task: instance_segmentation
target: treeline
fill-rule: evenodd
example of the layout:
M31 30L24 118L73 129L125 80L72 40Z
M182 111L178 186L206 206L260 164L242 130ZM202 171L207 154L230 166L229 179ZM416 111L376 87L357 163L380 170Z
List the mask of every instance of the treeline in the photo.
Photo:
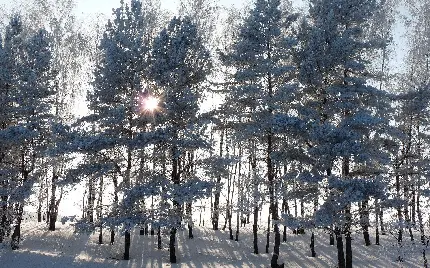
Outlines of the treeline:
M310 0L307 12L296 12L289 1L259 0L244 9L225 9L208 0L181 1L177 17L171 17L156 0L121 2L108 21L97 22L91 31L85 32L73 14L74 0L54 1L36 0L20 15L12 15L2 35L0 50L0 241L10 238L12 249L18 249L23 210L32 194L37 196L38 221L46 220L50 230L54 231L64 190L79 183L85 183L86 206L76 225L77 230L99 231L99 243L103 243L103 230L111 232L110 244L115 242L115 231L119 227L125 235L124 259L130 259L131 229L139 225L142 234L157 233L159 249L164 230L169 232L170 262L176 263L176 231L184 224L188 225L189 239L193 238L193 208L200 199L210 200L211 225L214 230L220 229L220 216L224 215L230 238L238 240L241 226L252 222L254 242L250 253L259 254L258 240L259 214L265 204L269 205L265 253L270 253L270 239L273 229L274 243L271 267L277 267L281 240L286 241L287 227L297 233L311 231L311 255L316 256L314 229L324 229L330 234L328 243L337 245L338 267L352 267L352 232L361 229L366 245L371 245L370 228L375 228L375 243L379 245L379 233L392 232L401 248L405 231L414 239L414 229L419 230L425 266L428 240L423 223L428 216L423 209L428 200L428 182L429 54L429 13L425 1L355 0ZM391 71L393 33L400 4L409 11L409 49L403 73L395 74ZM78 101L86 94L88 113L78 119L72 114L84 105Z

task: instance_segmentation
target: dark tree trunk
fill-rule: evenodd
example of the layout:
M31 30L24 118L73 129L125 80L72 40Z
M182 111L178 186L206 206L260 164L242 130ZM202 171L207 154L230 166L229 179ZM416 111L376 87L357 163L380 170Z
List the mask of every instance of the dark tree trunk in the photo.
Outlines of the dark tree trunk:
M89 179L88 188L87 207L86 211L87 221L93 223L94 221L94 213L95 195L95 191L94 178L90 177Z
M19 245L21 236L21 226L23 210L23 206L20 204L18 204L17 207L17 215L16 224L12 235L11 242L11 246L12 250L16 250L19 249Z
M376 245L380 245L379 225L380 207L379 200L377 199L375 199L375 243Z
M103 244L103 226L102 222L103 212L103 177L101 177L99 183L99 187L98 206L98 220L100 225L99 228L99 244Z
M194 238L193 234L193 230L192 223L188 223L188 237L189 239L193 239Z
M41 202L39 202L37 212L37 219L39 223L42 222L42 213L41 208L42 210L42 206Z
M345 248L346 264L346 268L352 268L352 248L351 233L348 229L345 236Z
M130 252L131 238L130 231L126 230L128 231L125 231L125 239L124 250L125 248L124 255L124 260L129 260L130 258Z
M115 241L115 232L113 228L111 228L110 235L110 244L113 245Z
M402 247L403 230L402 227L399 227L398 232L397 241L399 249L400 251ZM398 198L400 198L400 175L396 175L396 193ZM399 223L402 223L403 221L402 210L400 205L397 209L397 214ZM404 261L403 260L402 254L399 254L398 259L396 259L400 262ZM396 170L398 169L397 167Z
M368 205L368 201L367 199L363 201L361 207L361 223L363 232L363 236L365 243L366 246L370 246L371 245L369 233L369 216Z
M329 240L329 244L332 245L334 245L334 239L335 241L334 236L334 231L332 226L330 226Z
M348 203L345 209L345 261L346 259L345 266L347 268L352 268L352 255L351 234L352 217L351 212L351 203ZM350 161L349 157L344 157L343 162L343 176L348 179L350 167Z
M98 242L99 244L103 244L103 228L101 224L100 223L99 230L99 237Z
M254 254L259 254L258 247L258 237L257 233L258 229L258 206L255 206L254 209L254 213L253 230L253 242Z
M240 221L241 216L239 211L238 210L236 217L237 224L236 226L235 241L239 241L238 236L239 238L239 230L241 222Z
M213 211L212 220L213 230L218 230L219 228L219 204L221 189L221 178L219 175L217 178L217 182L215 188L215 192L213 206ZM223 153L224 133L223 129L221 132L220 143L220 157L222 157Z
M161 229L162 228L158 227L157 234L157 247L158 249L162 249L162 245L161 234Z
M114 205L113 211L114 216L117 212L116 203L117 205L119 201L118 192L118 182L116 174L115 174L113 178L114 192L114 202L113 207ZM113 227L111 227L110 244L113 245L115 241L115 231Z
M315 246L315 240L314 233L312 230L311 239L310 245L311 255L312 257L316 257Z
M177 261L175 252L175 248L176 232L176 228L172 228L170 234L169 248L170 254L170 263L176 263Z
M284 224L283 229L283 242L287 242L287 228Z
M289 214L289 208L288 203L285 197L284 196L282 203L282 209L283 213L288 214ZM287 242L287 227L285 224L283 227L283 238L282 240L283 242Z
M411 241L414 241L414 239L411 226L411 222L409 213L410 197L409 191L410 191L409 187L410 181L406 179L405 178L404 187L404 198L406 202L404 206L404 217L407 227L408 228Z
M52 176L51 195L49 209L49 230L51 231L55 231L57 216L58 211L56 205L56 184L58 177L55 173Z
M266 248L265 246L266 253L269 253L269 249L270 237L270 230L271 222L270 218L271 220L271 214L269 210L268 221L267 231L266 238Z
M7 204L8 196L1 196L2 205L1 208L1 212L0 231L0 243L2 243L7 232L6 232L8 228L7 219Z
M278 265L278 260L280 252L280 235L279 226L276 222L274 225L275 240L274 249L274 250L271 261L271 268L277 268L281 265Z
M335 232L337 248L338 256L338 268L345 268L345 259L343 245L343 240L341 232L339 228L340 227L335 227Z

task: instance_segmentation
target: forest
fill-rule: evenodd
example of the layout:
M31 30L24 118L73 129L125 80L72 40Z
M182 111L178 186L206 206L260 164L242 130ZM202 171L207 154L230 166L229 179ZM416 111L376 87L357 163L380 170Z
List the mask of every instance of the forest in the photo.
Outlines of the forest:
M249 233L245 250L249 255L269 254L262 267L292 267L285 263L283 247L298 237L306 237L308 243L303 253L314 259L320 256L317 241L335 248L330 257L337 268L351 268L355 263L354 250L360 242L366 247L379 247L390 238L396 250L393 262L405 263L407 243L413 241L419 254L412 258L421 266L428 267L427 253L430 239L429 188L430 51L430 6L426 0L306 0L302 9L289 0L254 0L239 7L224 7L214 0L180 0L175 13L162 8L160 0L120 0L110 14L94 16L85 21L75 15L76 0L33 0L24 2L15 10L0 9L4 19L0 29L0 257L19 251L27 230L24 225L33 222L49 233L55 233L62 224L72 224L75 234L97 234L99 244L121 244L123 261L133 259L130 249L137 246L132 237L141 235L155 237L154 247L161 250L166 242L168 262L181 263L178 235L195 240L203 232L221 234L231 241L239 241ZM60 215L67 195L83 202L80 215ZM406 44L399 44L395 32L403 28ZM395 56L400 50L405 54L402 62ZM34 212L34 220L27 217L28 211ZM84 189L82 195L74 191L78 188ZM304 261L299 267L312 267Z

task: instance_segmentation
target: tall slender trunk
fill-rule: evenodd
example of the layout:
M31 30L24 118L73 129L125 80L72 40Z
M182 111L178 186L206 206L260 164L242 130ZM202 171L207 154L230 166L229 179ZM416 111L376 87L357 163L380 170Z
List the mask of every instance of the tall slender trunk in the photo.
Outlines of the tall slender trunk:
M238 164L238 169L237 186L238 190L237 199L237 207L238 209L236 215L236 219L237 223L235 237L235 241L239 241L239 237L240 221L242 217L243 209L243 187L241 179L241 170L242 166L240 161ZM241 144L239 144L239 157L242 157L242 151Z
M192 202L188 202L186 205L186 211L188 218L188 237L189 239L193 239L194 238L193 233L193 229L192 212Z
M375 198L375 243L376 245L380 245L379 227L379 223L380 209L380 204L378 198Z
M114 216L116 216L117 212L117 209L116 205L117 205L119 201L118 192L118 181L117 176L115 173L113 178L114 192L114 196L113 211L112 211ZM113 227L111 227L110 234L110 243L111 245L114 244L115 240L115 231Z
M7 214L8 200L8 196L6 195L2 195L0 201L1 199L1 211L0 216L1 214L0 225L0 243L2 243L7 232L8 227L7 224ZM4 186L4 189L6 189L6 186ZM5 185L5 183L3 183L1 184Z
M176 234L177 230L176 225L179 225L181 220L180 221L181 216L180 215L181 209L180 204L174 196L173 201L173 205L175 213L173 221L174 221L173 227L171 228L170 235L169 243L170 259L170 263L177 263L176 250ZM179 156L178 149L175 145L172 148L172 169L171 176L172 182L176 185L180 184L180 180L181 160ZM177 139L175 133L175 140Z
M161 230L160 225L157 230L157 247L158 249L162 249L162 245L161 234Z
M401 250L402 246L403 229L402 226L403 219L401 206L398 206L397 211L397 215L400 226L398 230L397 242L398 244L399 250ZM400 198L400 175L397 174L396 177L396 194L399 200ZM400 253L397 260L401 262L403 261L402 253L401 255Z
M258 210L258 205L255 205L254 208L254 213L253 230L253 242L254 254L259 254L258 245L258 237L257 233L258 229L258 214L259 208Z
M289 210L288 203L285 197L283 197L282 204L282 210L284 214L289 214ZM284 223L283 228L283 237L282 241L285 242L287 242L287 227Z
M123 260L129 260L130 258L130 251L131 237L130 230L126 230L125 233L125 242L124 249L125 249L123 258L125 259Z
M315 246L315 238L314 233L312 230L311 236L311 240L310 244L311 254L312 257L316 257Z
M266 253L269 253L270 234L271 220L271 211L269 210L267 225L266 238L266 248L265 246Z
M94 222L94 213L95 195L95 191L94 178L92 177L90 177L88 183L88 197L86 213L88 223L89 222Z
M334 231L336 239L337 248L338 256L338 268L345 268L345 259L343 247L343 240L340 228L336 226Z
M237 178L237 172L238 164L235 164L233 176L232 181L231 199L230 200L228 208L227 206L228 214L228 220L229 236L230 240L232 240L234 239L232 226L232 217L233 211L232 213L234 191L235 189L235 182ZM233 155L235 155L235 148L234 151Z
M175 227L171 229L170 234L169 246L170 256L170 263L176 263L177 261L175 250L176 234L176 229Z
M344 228L345 234L345 267L348 268L352 268L352 260L351 229L352 221L351 208L351 204L349 203L346 207L344 212L345 214L345 224ZM350 161L349 157L344 157L342 165L342 172L343 177L347 179L349 175L350 169Z
M232 172L228 172L231 173L228 175L227 184L227 193L226 210L226 215L224 225L222 229L224 231L226 228L229 221L229 219L231 224L231 218L230 211L231 213L230 206L230 200L231 190ZM228 229L231 230L231 228Z
M55 225L57 220L58 214L58 208L62 198L63 190L61 189L60 197L59 197L57 201L56 196L57 185L58 175L54 172L52 176L51 193L50 203L49 210L49 230L51 231L55 231L56 227Z
M99 189L98 208L98 213L99 229L99 244L103 244L103 226L102 222L103 212L103 177L100 177L99 185Z
M253 195L254 201L253 199L254 205L253 218L253 242L254 254L259 254L258 245L258 233L257 235L258 227L258 219L259 207L258 202L259 198L258 187L259 184L258 179L256 175L256 170L257 166L255 157L254 156L254 150L253 153L250 157L250 163L252 175L252 179L254 188L253 191L254 191Z
M215 192L213 206L212 222L213 230L218 230L219 228L219 204L221 189L221 176L218 176L217 179L215 188ZM223 155L224 135L224 130L221 131L220 144L220 157L224 156Z
M361 223L363 232L363 236L365 241L365 245L367 246L371 245L369 233L369 216L368 203L368 199L366 199L362 201L361 208Z
M23 213L23 205L21 204L17 204L16 207L16 222L15 226L11 239L11 246L12 250L14 250L19 249L19 245L21 236L21 225Z
M407 178L405 175L404 184L404 200L406 201L404 205L404 217L407 228L408 228L411 240L412 241L414 241L414 239L411 226L411 222L409 213L410 197L410 192L409 194L410 188L410 180L406 179Z

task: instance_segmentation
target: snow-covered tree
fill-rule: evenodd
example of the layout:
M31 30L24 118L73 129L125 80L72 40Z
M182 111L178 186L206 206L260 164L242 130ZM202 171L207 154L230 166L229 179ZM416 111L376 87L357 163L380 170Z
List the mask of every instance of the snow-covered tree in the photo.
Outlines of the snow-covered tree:
M168 170L170 174L171 188L170 198L173 202L170 238L170 262L176 263L175 245L177 226L182 216L180 208L182 204L202 197L199 192L205 192L210 185L202 182L195 173L195 168L200 168L192 156L198 149L208 149L208 144L202 135L204 130L204 121L199 114L199 104L201 95L206 77L210 72L211 63L209 51L205 47L196 27L188 17L182 18L174 17L154 41L151 56L151 64L148 72L154 81L156 86L162 89L163 93L160 103L160 113L157 119L157 126L164 134L163 149L167 151L168 159ZM194 182L195 186L191 187Z
M82 128L80 137L71 145L77 151L91 155L92 163L83 163L75 172L79 170L84 174L91 172L100 173L100 161L106 163L101 170L112 175L116 199L118 198L118 190L127 191L134 183L138 183L139 165L142 153L149 143L145 135L150 116L143 113L140 101L143 95L147 93L147 84L148 76L146 72L152 39L158 28L159 8L146 9L141 1L133 0L129 5L121 1L121 6L113 11L114 19L109 20L99 46L101 54L94 73L93 91L88 94L88 100L91 114L80 121ZM116 219L113 224L124 226L126 240L124 258L129 260L130 236L130 228L140 220L134 216L135 207L125 207L120 211L117 206L118 200L115 200L115 208L111 216ZM85 135L85 131L88 127L95 129L94 134ZM119 177L123 181L116 181Z
M371 0L367 1L358 1L316 0L310 2L309 18L302 23L299 38L300 51L297 55L300 70L299 75L303 88L303 107L300 112L300 117L308 127L308 148L307 153L313 160L312 169L314 178L327 178L327 191L324 202L317 212L317 222L328 225L334 224L338 250L338 267L352 267L351 229L352 225L351 203L366 202L370 196L382 196L383 184L378 181L378 175L383 173L382 165L387 164L388 158L384 150L384 125L388 125L388 119L383 116L389 105L387 96L384 92L372 86L368 82L370 60L366 56L369 51L381 49L385 46L387 40L376 37L374 39L366 38L365 31L373 14L379 7L379 2ZM346 262L343 249L342 233L346 235ZM318 217L332 215L331 219ZM355 186L361 184L360 188Z
M278 113L288 113L291 108L288 104L292 99L295 89L292 82L294 68L291 63L291 48L295 42L293 38L289 36L287 30L298 16L290 15L286 17L281 17L280 0L257 0L254 7L249 13L240 29L236 43L232 46L232 50L223 56L224 63L234 69L232 77L232 85L229 90L222 108L226 114L226 118L233 123L233 127L235 131L236 140L244 140L247 144L247 153L250 157L254 171L258 167L257 159L262 159L257 155L262 154L265 163L270 204L270 213L273 220L279 220L278 211L278 202L275 193L275 164L272 158L273 153L279 144L280 140L273 132L273 116ZM275 247L272 262L272 267L277 267L277 260L279 252L280 237L278 223L275 221ZM256 205L254 211L254 253L258 254L257 239L256 234L257 230L258 206ZM259 187L257 180L254 187ZM265 250L268 254L268 245Z
M3 125L1 131L3 161L2 166L2 176L4 186L2 196L2 229L7 226L4 220L9 217L9 224L14 224L11 245L13 250L18 248L21 235L21 225L24 202L31 192L31 188L38 176L38 169L37 165L44 154L46 147L46 137L49 130L49 121L51 117L52 97L55 92L52 86L53 77L49 68L52 56L51 52L50 39L47 32L42 29L32 35L26 35L20 16L16 15L12 17L6 31L2 49L4 65L2 67L2 98L6 104L7 117L2 118ZM10 211L5 211L4 208L10 208ZM1 234L3 239L3 230Z

